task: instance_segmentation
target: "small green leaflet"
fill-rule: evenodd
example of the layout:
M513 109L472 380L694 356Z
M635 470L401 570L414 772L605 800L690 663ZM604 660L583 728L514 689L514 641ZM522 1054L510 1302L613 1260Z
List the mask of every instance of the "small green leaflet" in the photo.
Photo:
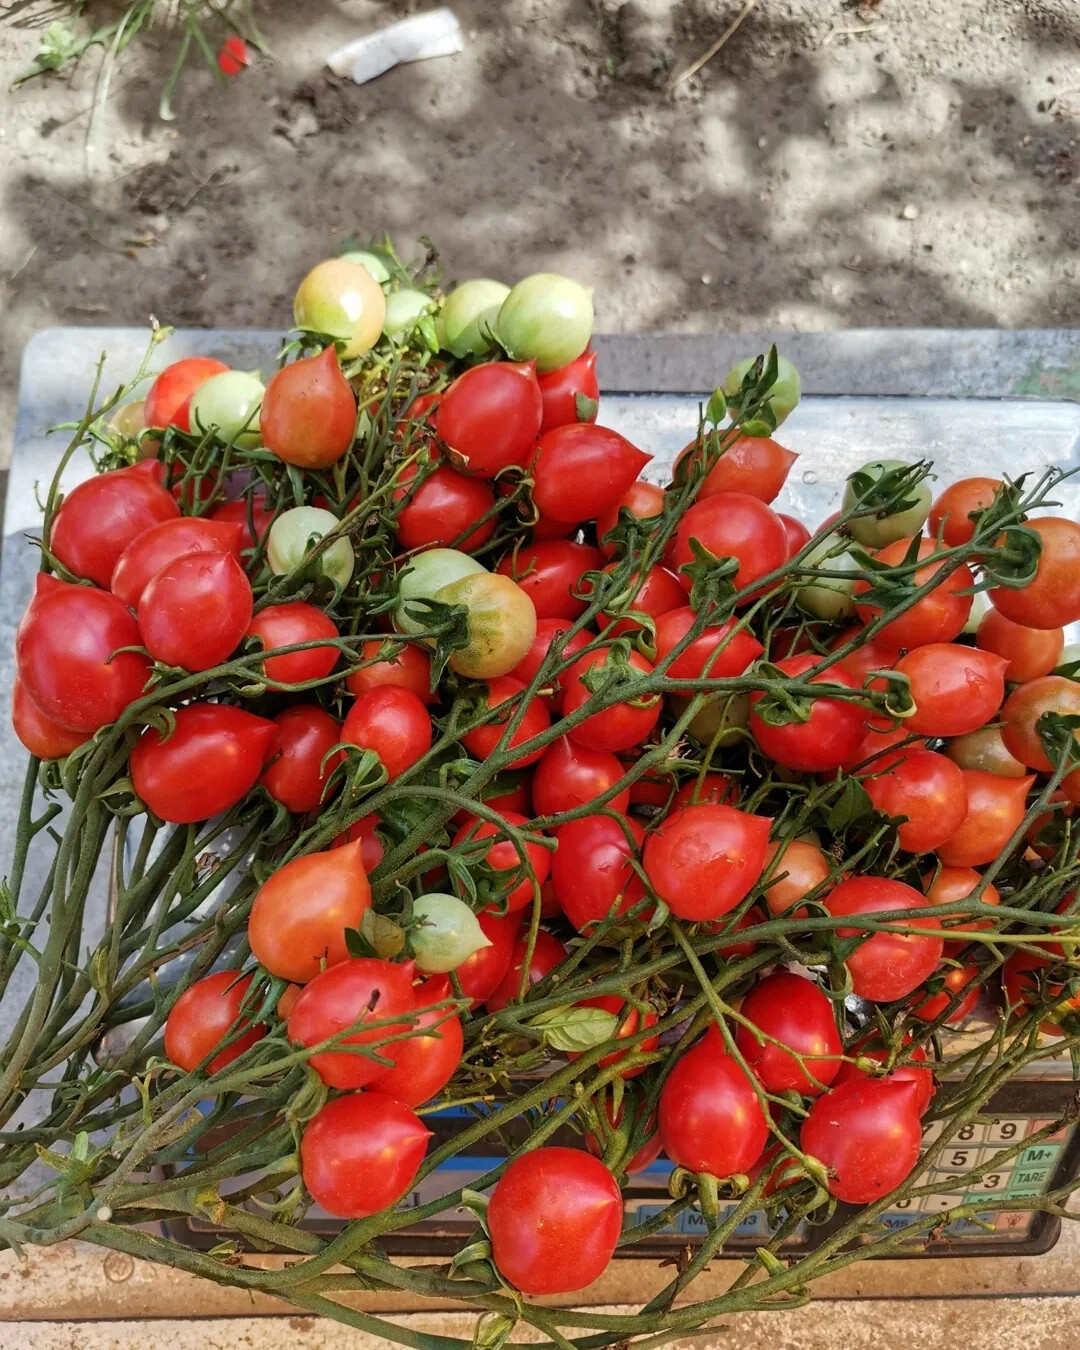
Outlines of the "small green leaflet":
M581 1053L601 1044L614 1036L618 1023L616 1015L601 1008L572 1006L551 1009L534 1017L528 1025L540 1031L545 1045L560 1051Z

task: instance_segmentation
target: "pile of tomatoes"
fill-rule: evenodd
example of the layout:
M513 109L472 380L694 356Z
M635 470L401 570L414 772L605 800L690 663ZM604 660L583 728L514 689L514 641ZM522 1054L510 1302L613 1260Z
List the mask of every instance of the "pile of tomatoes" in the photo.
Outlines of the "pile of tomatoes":
M836 518L806 523L773 509L796 455L771 435L798 399L798 376L785 361L746 362L729 376L663 487L647 477L651 455L601 423L590 295L563 277L468 282L448 296L409 286L376 254L320 263L296 295L304 346L266 382L202 356L173 362L100 433L113 458L47 513L43 568L17 637L13 722L22 743L42 761L117 752L115 802L182 829L269 803L277 823L251 887L247 963L207 974L171 996L163 1052L179 1070L205 1076L210 1096L272 1036L302 1050L323 1091L302 1128L298 1163L308 1195L332 1214L359 1219L392 1208L412 1186L431 1138L423 1116L494 1072L489 1047L515 1062L529 1046L581 1065L583 1149L544 1145L517 1152L494 1185L484 1222L498 1276L526 1294L564 1293L592 1282L610 1261L623 1225L620 1182L660 1154L698 1178L765 1177L764 1194L802 1184L856 1205L879 1201L914 1172L935 1083L933 1030L966 1018L989 971L980 942L1002 895L980 870L1043 866L1080 791L1080 769L1052 758L1044 714L1080 715L1063 629L1080 618L1080 525L1021 505L1016 487L988 478L960 480L933 497L924 469L873 460L852 477ZM1067 954L1058 942L1003 963L1012 1013L1056 988L1069 1017ZM1019 828L1051 773L1058 786L1025 838ZM975 894L978 918L927 912ZM1055 907L1070 912L1073 882L1066 866Z

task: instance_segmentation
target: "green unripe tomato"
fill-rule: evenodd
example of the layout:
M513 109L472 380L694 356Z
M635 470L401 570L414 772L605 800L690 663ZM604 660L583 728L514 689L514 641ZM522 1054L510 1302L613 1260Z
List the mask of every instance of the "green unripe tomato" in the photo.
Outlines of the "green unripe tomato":
M309 550L322 538L337 528L340 522L329 510L305 506L290 509L277 517L271 527L267 542L267 557L271 570L277 575L285 575L295 571L301 566ZM354 566L354 553L350 539L343 537L334 541L319 557L321 572L343 589L351 578Z
M220 439L249 449L260 444L259 413L265 389L257 376L243 371L231 370L212 376L196 389L190 400L189 423L194 432L206 432L215 430Z
M420 923L410 930L411 945L417 968L426 974L441 974L453 971L477 951L492 944L481 928L473 911L456 896L443 893L427 893L413 902L413 915Z
M294 298L294 317L297 327L331 335L344 343L343 356L347 359L368 352L380 338L386 310L386 300L382 289L365 266L340 258L333 258L320 263L310 271L301 283Z
M478 278L465 281L448 296L435 322L441 350L448 350L458 358L486 355L494 346L490 333L495 327L500 307L510 292L510 288L502 283L488 278Z
M500 342L515 361L535 360L540 373L557 369L576 359L586 349L592 334L594 315L591 290L568 278L554 273L537 273L524 278L513 287L501 305L495 327Z
M507 674L519 664L531 647L536 633L536 612L531 598L511 579L500 574L480 572L460 578L437 591L433 598L441 603L463 605L468 611L469 643L451 654L448 664L456 672L472 679L488 679Z
M801 380L797 370L791 362L782 356L778 356L778 370L777 377L767 397L778 426L784 421L801 400ZM732 368L725 379L723 389L726 396L731 399L738 395L744 377L754 364L755 358L747 358Z
M433 599L438 591L463 577L488 570L471 556L454 549L437 548L424 551L410 560L408 567L399 580L399 602L394 611L393 622L397 631L408 634L422 633L428 626L426 622L413 620L406 612L408 602L420 599Z
M972 606L967 620L962 631L962 635L974 637L981 621L991 607L989 599L985 591L972 594Z
M718 695L710 699L688 724L687 731L700 743L706 746L714 744L720 747L736 744L743 738L741 732L749 725L749 694ZM689 700L673 695L675 711L681 714Z
M878 550L899 539L920 534L928 516L932 500L931 488L924 478L920 483L904 491L902 499L914 503L905 510L885 512L853 519L846 525L853 537L868 548ZM868 462L855 472L879 481L886 473L909 467L901 460L890 459ZM849 477L842 504L845 511L856 505L857 497Z
M859 560L848 550L846 541L836 534L828 534L803 560L806 566L823 568L832 571L849 573L851 578L810 578L796 589L796 601L804 611L819 619L830 621L853 617L856 613L854 590L861 571Z
M410 289L402 289L389 293L386 299L386 311L383 323L383 334L390 338L406 338L422 315L435 309L435 302L432 297L422 292Z
M390 280L390 272L378 255L366 250L347 251L340 256L343 260L357 264L365 268L376 282L381 286Z

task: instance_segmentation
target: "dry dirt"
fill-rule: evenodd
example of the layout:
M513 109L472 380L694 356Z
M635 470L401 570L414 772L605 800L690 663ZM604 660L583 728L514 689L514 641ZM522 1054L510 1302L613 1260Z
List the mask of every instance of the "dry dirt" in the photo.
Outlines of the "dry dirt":
M6 454L19 350L31 332L53 324L143 324L149 315L182 325L285 326L294 285L310 264L348 238L389 230L410 250L424 232L440 244L448 277L561 269L596 285L599 327L608 330L810 329L865 325L1070 326L1080 322L1080 4L1071 0L804 0L762 0L706 70L667 94L666 77L709 46L738 10L736 0L454 0L468 39L462 55L397 69L365 87L336 83L321 63L332 47L414 8L391 0L266 0L256 8L273 52L221 90L204 69L188 68L177 91L175 122L158 120L158 97L177 38L162 30L127 57L87 141L98 57L91 55L70 80L46 77L5 96L0 116L0 453ZM52 7L44 0L18 0L0 7L0 85L28 66Z

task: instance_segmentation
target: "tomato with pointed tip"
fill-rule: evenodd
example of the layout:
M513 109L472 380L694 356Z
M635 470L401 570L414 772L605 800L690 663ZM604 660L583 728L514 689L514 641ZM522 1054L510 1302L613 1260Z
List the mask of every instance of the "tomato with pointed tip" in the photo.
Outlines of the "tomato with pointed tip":
M366 874L370 875L381 861L385 853L385 846L380 830L382 822L377 813L370 813L357 821L336 837L329 845L330 850L340 848L354 841L361 841L361 863Z
M914 648L930 643L949 643L962 632L972 609L974 577L969 567L961 564L938 581L931 590L886 624L874 635L873 642L895 651ZM858 616L866 626L877 620L883 611L881 605L859 600L871 587L871 582L861 579L855 582L854 592ZM874 555L877 562L894 568L906 561L913 539L903 538L889 544ZM942 559L917 568L910 577L911 585L921 589L943 571L947 559ZM936 540L924 538L918 541L918 559L928 558L939 551Z
M594 519L617 504L635 481L652 456L642 451L614 430L589 423L576 423L552 428L540 437L532 467L534 504L544 518L571 523Z
M407 689L392 685L383 685L370 690L356 699L346 716L341 733L341 740L375 752L386 770L389 781L394 781L409 769L430 750L432 742L432 723L424 703Z
M586 933L609 917L619 917L640 902L646 889L630 860L637 858L644 836L644 828L634 819L620 821L607 815L589 815L567 823L558 831L558 845L551 866L553 889L567 919L579 932Z
M198 552L176 559L161 570L146 587L139 604L138 627L143 643L153 660L199 673L224 663L242 641L252 617L253 597L249 581L234 557L228 553Z
M546 618L537 620L535 637L526 654L514 669L510 672L510 676L525 685L531 683L552 647L559 641L559 664L565 663L569 665L574 654L594 640L595 634L585 630L566 637L571 621L561 618ZM561 709L563 693L561 676L555 676L551 682L551 692L542 695L552 708Z
M925 1048L920 1045L910 1051L909 1062L898 1065L883 1075L875 1075L851 1062L842 1062L833 1083L835 1089L848 1082L869 1080L872 1076L887 1082L908 1080L916 1084L917 1091L915 1101L916 1109L920 1118L928 1108L935 1092L934 1071L929 1065L929 1057ZM858 1041L846 1051L849 1055L871 1060L883 1065L887 1062L891 1051L877 1043L874 1032ZM905 1040L905 1048L909 1046L911 1037L907 1036Z
M605 556L612 557L616 552L615 543L605 543L605 537L618 523L620 510L624 509L632 516L640 520L649 520L660 516L664 509L665 493L659 486L640 479L631 485L618 501L599 515L596 522L596 535Z
M918 1108L919 1090L915 1082L883 1079L846 1082L815 1101L801 1127L800 1138L802 1150L821 1162L829 1172L828 1189L834 1197L852 1204L869 1204L879 1200L900 1185L916 1167L923 1136Z
M1015 623L991 607L980 620L976 635L976 646L1004 657L1010 662L1005 670L1005 680L1010 683L1021 683L1050 675L1060 659L1064 648L1064 631L1060 627L1043 629L1031 628Z
M751 1079L735 1058L728 1054L718 1030L711 1026L702 1039L678 1059L661 1088L658 1110L659 1131L664 1152L673 1163L694 1173L703 1172L722 1178L747 1173L761 1155L769 1135L767 1120Z
M832 1002L813 981L782 968L758 981L742 1000L735 1044L765 1089L773 1093L793 1091L810 1096L818 1095L832 1083L839 1069L843 1047Z
M316 703L287 708L274 719L278 732L278 754L265 770L260 781L270 794L290 811L303 813L315 810L321 804L330 775L341 759L341 753L327 760L328 754L341 739L341 725Z
M986 724L1000 707L1004 693L1004 671L1008 662L1003 657L952 643L932 643L917 648L901 657L895 664L896 671L907 676L916 710L904 720L908 731L921 736L948 737L964 735Z
M494 478L500 471L513 465L524 466L531 455L539 432L543 413L542 399L534 362L495 361L476 366L461 374L443 394L435 418L436 435L451 453L451 458L469 473L484 478Z
M1040 536L1041 550L1034 578L1027 586L1017 589L998 587L988 593L995 609L1014 622L1031 628L1054 629L1080 621L1080 523L1061 517L1046 517L1026 521L1025 526ZM1004 535L998 545L1007 542Z
M88 578L107 590L118 559L131 542L151 527L179 516L179 509L173 497L161 486L158 463L148 460L132 466L99 474L77 486L65 495L53 519L49 534L49 550L75 577Z
M973 770L963 770L967 797L967 812L959 828L935 850L939 859L949 867L971 867L995 861L1024 819L1027 795L1034 782L1034 775L1018 778L1004 778L994 774Z
M784 528L787 541L788 558L794 558L810 541L812 536L804 524L796 518L786 513L777 513Z
M139 534L123 551L117 561L111 576L110 590L132 608L137 609L144 591L154 577L166 566L182 557L199 552L226 552L239 562L244 539L244 528L239 522L215 520L204 517L182 517L178 519L164 521Z
M517 938L512 949L509 963L503 977L483 1002L488 1013L495 1013L512 1003L518 1002L529 939L528 931ZM528 965L525 993L527 998L530 987L540 981L565 960L568 954L566 949L558 939L542 929L537 932L532 957ZM491 916L480 915L480 919Z
M206 1074L215 1074L238 1057L267 1033L264 1025L251 1026L250 1019L241 1017L241 1007L254 978L234 970L218 971L197 981L182 993L169 1011L164 1028L164 1049L168 1059L186 1072L192 1072L209 1056L213 1056L205 1067ZM231 1032L234 1036L230 1043L218 1052L214 1053Z
M719 493L736 492L751 495L768 504L779 495L798 456L767 436L749 436L741 435L723 452L706 475L698 491L697 500L701 501ZM675 464L700 452L697 441L685 446ZM706 440L705 453L714 454L720 436L711 434Z
M763 872L771 820L724 805L706 804L682 807L672 812L648 838L643 851L643 867L653 889L677 917L693 922L716 919L730 911L744 899Z
M486 910L477 914L477 920L490 945L476 951L454 971L463 993L471 1002L471 1006L474 1010L497 989L509 970L516 938L521 925L521 912L500 916Z
M597 352L587 348L581 355L565 365L550 371L539 373L537 377L542 401L542 415L540 434L558 426L582 422L595 423L600 392L595 370Z
M590 749L562 736L548 748L536 765L532 786L532 799L537 815L556 816L594 802L606 791L622 779L626 772L619 760L609 752ZM621 814L627 811L630 801L630 789L624 789L603 803L607 808Z
M690 541L695 540L717 560L734 559L738 565L732 581L738 591L746 591L763 577L783 566L788 557L787 537L783 524L773 510L758 498L742 492L720 492L692 505L681 520L675 535L672 566L689 592L693 579L682 569L696 560Z
M494 720L465 732L461 742L473 757L484 761L498 749L511 719L517 714L525 685L510 676L494 677L486 682L486 702L489 709L497 711ZM535 696L530 699L504 749L522 745L544 732L550 725L550 716L543 700ZM524 753L505 767L512 769L520 769L537 761L543 754L546 746Z
M173 425L183 432L190 432L189 415L191 396L211 376L227 372L229 367L214 358L195 356L173 362L158 374L150 386L143 407L144 424L148 427L163 429Z
M300 644L336 639L340 636L337 626L321 609L304 601L291 601L265 607L253 616L246 635L259 639L264 651L270 652ZM337 663L339 652L337 646L325 645L269 656L253 669L257 679L259 671L269 683L287 685L321 679L330 673Z
M306 1124L300 1146L301 1171L305 1187L317 1205L338 1218L357 1219L371 1216L397 1203L409 1189L423 1160L431 1132L409 1107L380 1091L347 1095L327 1102Z
M394 501L403 503L398 511L395 527L397 541L404 550L452 546L466 553L473 553L492 537L497 522L493 516L477 524L495 506L495 495L484 479L462 473L448 464L440 464L417 485L412 484L419 470L415 462L404 466L393 494Z
M985 509L993 503L996 493L1003 486L1000 480L987 477L972 477L958 480L947 487L932 503L928 520L929 532L935 537L941 532L943 543L949 547L957 547L970 541L975 531L975 522L970 519L972 514Z
M439 1094L453 1076L462 1056L464 1040L460 1019L452 1006L438 1007L433 1005L453 1000L454 996L448 976L442 975L426 979L414 992L417 1010L412 1026L426 1033L405 1038L393 1046L394 1068L383 1071L371 1084L373 1090L383 1093L411 1107L421 1106Z
M587 601L572 593L581 590L580 580L585 572L601 570L604 558L599 549L569 540L553 539L531 544L524 544L502 558L496 568L497 572L514 580L533 602L538 621L553 618L572 620L577 618L587 609Z
M46 716L37 707L27 693L17 673L13 681L11 710L13 730L21 743L32 755L44 760L51 760L65 757L89 739L91 733L70 731Z
M765 694L756 691L750 698L750 728L762 752L779 765L802 772L829 772L849 761L864 736L866 711L858 702L825 696L799 697L806 710L806 720L773 725L758 711ZM777 669L793 679L799 679L814 671L809 677L811 684L836 685L846 689L854 689L856 684L842 663L822 668L823 658L811 651L775 662Z
M431 691L431 661L428 653L422 646L396 639L371 639L364 642L357 652L357 660L369 663L345 676L345 684L350 693L358 697L376 687L390 685L406 689L428 704L435 702L438 696Z
M1077 717L1080 713L1080 683L1062 676L1046 675L1023 683L1010 694L1001 710L1002 725L1001 732L1005 749L1027 767L1049 773L1054 766L1043 744L1039 731L1039 721L1045 714L1055 714L1065 717Z
M279 369L268 382L261 404L259 426L263 445L285 462L303 469L324 470L339 461L352 444L357 418L356 403L351 386L342 373L334 344L316 355L299 359Z
M751 631L731 619L715 626L707 626L700 635L683 648L667 667L665 674L674 679L727 678L742 674L764 652L762 645ZM697 615L686 605L666 611L657 618L655 630L656 662L660 664L682 643L697 620Z
M515 873L519 873L524 865L515 843L509 837L500 837L481 855L483 864L495 872L494 884L501 890ZM522 875L522 879L505 894L486 907L495 911L512 913L523 909L534 902L533 880L527 875ZM473 817L464 823L452 840L452 847L456 849L463 843L493 838L505 834L498 825L490 821L481 821ZM524 851L541 887L549 874L551 852L538 843L526 842ZM513 810L502 810L501 815L506 824L518 830L529 831L533 822Z
M661 710L661 701L658 694L615 703L593 714L570 729L568 735L576 743L592 749L616 752L628 750L644 742L657 723ZM567 717L587 705L594 696L585 679L595 672L605 678L617 676L619 664L612 656L612 649L607 648L580 656L564 677L563 713ZM625 662L635 673L650 674L654 667L634 649L625 658Z
M854 994L874 1002L890 1002L904 997L920 986L939 964L943 951L943 936L895 931L871 931L846 959ZM922 930L940 929L940 920L924 917L918 912L930 906L926 897L905 883L881 877L865 875L849 878L839 883L823 901L829 914L840 917L874 916L880 913L900 911L912 912L907 923ZM860 936L859 927L840 927L835 932L841 939Z
M922 853L931 851L951 836L963 821L967 810L967 795L964 777L959 767L943 755L927 750L907 749L899 760L884 771L863 779L864 786L876 810L890 817L904 819L897 832L899 847L909 852Z

